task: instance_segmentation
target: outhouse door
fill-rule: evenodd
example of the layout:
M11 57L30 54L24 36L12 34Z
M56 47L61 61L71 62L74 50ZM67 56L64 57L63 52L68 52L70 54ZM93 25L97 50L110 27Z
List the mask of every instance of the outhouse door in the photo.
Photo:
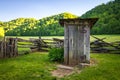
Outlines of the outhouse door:
M89 37L87 40L87 36L89 36L87 33L87 29L88 31L89 27L85 27L77 25L68 25L67 27L66 25L65 38L65 43L66 41L65 46L67 47L64 47L64 50L67 50L64 55L65 56L67 57L67 62L65 62L69 65L75 65L81 62L85 62L86 60L86 53L87 45L90 43L86 43L89 41Z
M77 41L78 37L78 27L74 25L70 25L68 28L68 43L69 41L68 45L69 51L68 50L69 56L69 65L72 65L77 64L78 59L77 55L78 57L78 43L77 45L78 39Z

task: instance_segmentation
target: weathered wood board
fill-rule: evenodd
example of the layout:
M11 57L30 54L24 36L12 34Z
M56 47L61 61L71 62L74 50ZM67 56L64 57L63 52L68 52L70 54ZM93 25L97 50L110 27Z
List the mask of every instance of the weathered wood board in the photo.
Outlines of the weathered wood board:
M92 19L92 18L88 19L61 19L60 22L61 25L64 26L65 30L64 28L64 63L67 65L76 65L82 62L82 63L85 62L89 63L90 59L90 28L92 28L92 27L98 19L96 18Z

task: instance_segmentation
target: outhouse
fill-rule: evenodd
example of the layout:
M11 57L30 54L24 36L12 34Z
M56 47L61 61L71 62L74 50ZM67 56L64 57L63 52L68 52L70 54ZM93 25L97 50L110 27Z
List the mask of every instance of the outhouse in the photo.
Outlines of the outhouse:
M76 18L78 19L60 19L59 24L60 22L60 25L64 26L64 64L67 65L76 65L80 63L87 63L85 62L89 63L90 61L90 30L95 23L97 22L98 18L92 18L82 19Z

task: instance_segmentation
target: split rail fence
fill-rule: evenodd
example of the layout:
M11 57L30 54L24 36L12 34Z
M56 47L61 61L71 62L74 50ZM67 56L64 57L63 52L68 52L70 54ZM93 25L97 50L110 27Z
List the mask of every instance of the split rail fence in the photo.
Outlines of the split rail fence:
M17 43L17 38L7 38L9 39L4 38L1 42L0 40L0 58L14 57L18 56L18 52Z

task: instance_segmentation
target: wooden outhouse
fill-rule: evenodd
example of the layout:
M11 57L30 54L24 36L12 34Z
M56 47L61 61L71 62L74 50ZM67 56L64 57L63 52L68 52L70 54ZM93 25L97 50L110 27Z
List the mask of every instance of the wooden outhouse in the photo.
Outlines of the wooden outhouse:
M69 65L77 65L77 64L86 62L89 63L90 61L90 30L94 24L95 24L98 19L99 18L93 18L81 19L77 18L79 19L60 19L59 24L60 22L60 25L64 26L64 64Z

